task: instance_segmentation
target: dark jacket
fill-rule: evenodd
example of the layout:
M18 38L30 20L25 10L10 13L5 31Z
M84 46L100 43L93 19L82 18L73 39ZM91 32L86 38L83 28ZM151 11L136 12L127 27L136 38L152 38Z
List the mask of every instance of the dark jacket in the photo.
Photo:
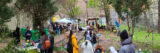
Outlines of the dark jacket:
M133 44L132 43L132 38L131 37L127 39L122 42L122 45L119 51L119 53L135 53L135 48Z
M14 44L18 44L20 41L20 28L16 28L16 29L13 33L13 37L16 38L16 43Z
M94 44L97 42L95 33L94 35L91 35L91 43Z
M28 29L25 33L25 37L27 37L27 34L31 34L32 35L31 31L29 30Z
M54 37L51 35L49 35L49 39L51 43L51 47L53 48L54 44Z
M52 53L53 51L54 41L54 37L51 35L53 34L49 35L49 39L51 44L49 49L49 53Z

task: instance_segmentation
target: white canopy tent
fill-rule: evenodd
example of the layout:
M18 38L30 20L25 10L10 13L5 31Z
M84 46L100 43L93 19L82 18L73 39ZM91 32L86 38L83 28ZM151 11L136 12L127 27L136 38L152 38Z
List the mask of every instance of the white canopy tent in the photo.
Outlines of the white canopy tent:
M74 23L72 21L65 18L63 19L61 19L55 22L59 23Z

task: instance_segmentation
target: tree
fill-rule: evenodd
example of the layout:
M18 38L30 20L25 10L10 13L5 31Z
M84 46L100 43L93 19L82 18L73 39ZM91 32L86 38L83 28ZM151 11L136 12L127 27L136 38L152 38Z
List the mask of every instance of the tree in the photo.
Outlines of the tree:
M110 1L108 0L102 0L101 2L104 4L102 5L105 13L106 21L106 25L108 25L109 27L110 18L109 14L110 15L109 5Z
M124 8L123 10L127 12L127 14L128 14L132 17L130 17L132 20L132 34L131 32L132 36L134 33L135 23L135 19L140 18L138 17L141 13L142 15L144 3L143 2L147 1L145 0L122 0L123 2L122 1L123 5L123 9ZM129 17L128 19L127 17L128 27L129 25ZM128 17L128 15L126 16ZM129 28L130 28L131 27L129 27Z
M23 12L30 14L28 15L32 16L34 29L38 28L36 27L39 26L42 28L45 27L43 25L49 18L50 17L53 15L54 15L54 14L58 9L55 5L55 0L17 0L15 5L19 8L20 8L20 11L25 11Z
M14 17L14 14L13 9L6 5L12 1L13 0L0 0L0 26L4 25L4 23L10 21L10 19L13 15Z
M63 12L66 14L71 18L75 18L83 12L80 10L80 7L76 6L77 0L63 0L66 1L61 4L63 9Z
M122 0L113 0L112 3L114 7L116 12L118 13L119 17L119 21L120 23L120 19L122 16L122 8L123 4L122 6Z
M159 15L158 22L158 33L160 33L160 0L158 2L158 17Z
M13 0L0 0L0 36L2 32L3 33L7 32L7 28L5 24L6 22L10 21L10 19L13 15L14 17L13 9L6 5L12 1Z
M150 20L151 19L147 18L147 13L149 10L150 6L149 3L150 5L150 0L142 0L144 1L142 5L143 5L142 8L142 10L144 14L145 20L146 18L147 27L147 31L149 34L150 30Z

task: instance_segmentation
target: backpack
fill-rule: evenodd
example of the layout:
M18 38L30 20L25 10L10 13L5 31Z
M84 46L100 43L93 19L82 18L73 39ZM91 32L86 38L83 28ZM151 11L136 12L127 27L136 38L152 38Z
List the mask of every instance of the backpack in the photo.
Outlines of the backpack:
M71 38L68 42L67 47L67 52L69 53L73 53L73 48Z
M102 53L102 50L98 48L94 53Z
M51 44L49 38L49 36L48 36L45 41L44 44L44 49L49 49L49 48Z

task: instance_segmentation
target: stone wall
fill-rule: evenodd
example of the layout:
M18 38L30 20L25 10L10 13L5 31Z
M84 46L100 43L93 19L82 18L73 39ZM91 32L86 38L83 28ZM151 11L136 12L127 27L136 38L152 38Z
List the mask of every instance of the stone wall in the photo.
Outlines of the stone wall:
M28 15L24 13L19 13L21 14L18 14L11 18L11 21L6 24L8 24L8 28L11 30L15 30L17 26L17 21L18 19L17 18L19 17L19 27L22 28L23 28L28 26L32 28L33 23L32 22L31 16L28 16Z

